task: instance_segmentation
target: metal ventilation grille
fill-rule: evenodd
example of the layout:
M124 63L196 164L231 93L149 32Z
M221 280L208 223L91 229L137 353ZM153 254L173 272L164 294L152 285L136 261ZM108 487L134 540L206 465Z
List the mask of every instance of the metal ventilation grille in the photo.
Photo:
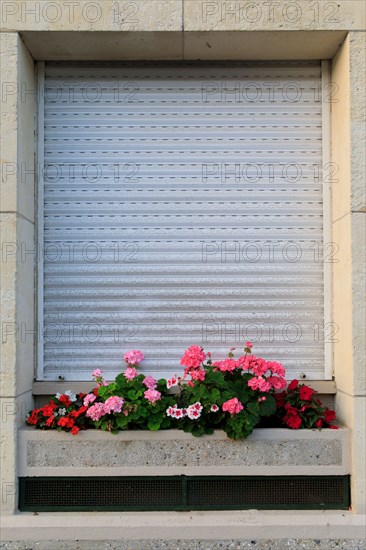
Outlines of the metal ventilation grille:
M206 479L190 480L188 487L188 502L198 506L205 506L208 502L212 506L218 505L228 507L239 506L245 503L247 507L296 507L319 506L326 507L342 500L343 496L342 478L324 478L311 477L307 478L270 479L262 478L254 479L250 478L228 479L223 478L214 480Z
M242 477L220 476L195 477L177 476L171 477L83 478L20 478L20 501L19 510L24 511L83 511L98 510L102 511L113 510L198 510L221 509L246 509L250 508L271 509L347 509L349 505L349 477L328 476L300 477Z
M83 509L112 509L116 507L120 509L133 509L144 506L148 509L156 509L162 506L173 507L181 505L181 478L146 478L142 477L132 478L105 478L23 478L21 485L23 489L23 503L24 507L35 506L48 507L52 509L68 508Z
M101 368L110 379L122 369L122 352L132 347L142 349L147 357L141 370L159 376L174 374L185 347L197 343L221 358L225 356L229 347L252 339L256 352L270 359L282 361L290 378L306 373L308 379L324 378L323 325L323 260L322 124L321 65L316 62L300 64L173 64L99 65L46 63L44 105L44 288L44 379L89 379L92 368Z

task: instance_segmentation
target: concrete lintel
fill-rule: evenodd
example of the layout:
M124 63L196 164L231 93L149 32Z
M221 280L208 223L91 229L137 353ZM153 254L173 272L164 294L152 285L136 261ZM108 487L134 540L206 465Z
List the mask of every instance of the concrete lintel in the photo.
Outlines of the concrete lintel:
M347 31L343 30L327 31L258 31L208 31L192 32L170 31L138 32L126 31L117 33L112 31L22 31L21 36L35 60L65 60L69 61L82 60L100 61L105 60L204 60L222 59L231 60L287 60L310 59L332 59L347 35Z

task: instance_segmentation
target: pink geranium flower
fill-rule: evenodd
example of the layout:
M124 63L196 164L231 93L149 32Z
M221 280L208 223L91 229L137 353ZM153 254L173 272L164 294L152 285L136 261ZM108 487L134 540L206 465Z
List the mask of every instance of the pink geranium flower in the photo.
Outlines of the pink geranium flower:
M149 389L155 390L157 386L157 382L152 376L148 376L143 380L143 384Z
M248 381L248 386L254 390L258 390L264 392L268 392L271 388L271 384L265 380L262 376L258 376L260 377L255 377Z
M137 370L134 368L130 367L126 369L125 376L128 380L133 380L138 374Z
M276 374L281 377L284 377L285 375L285 370L281 363L272 361L268 361L267 364L268 368L272 373Z
M96 397L96 395L92 393L88 394L84 397L83 404L85 406L87 406L95 401Z
M280 389L285 388L287 384L285 379L279 376L271 376L267 378L267 382L275 389Z
M235 370L235 369L238 365L237 361L231 358L229 358L222 361L218 361L213 363L213 366L218 367L216 368L222 372L231 372Z
M195 369L199 368L205 359L206 355L203 350L200 346L191 346L185 351L183 356L180 362L181 365L188 367L188 369Z
M105 410L109 413L113 412L118 413L122 412L122 407L124 403L124 399L118 396L111 396L106 400L105 405Z
M92 376L96 378L98 378L102 376L103 372L103 371L99 369L96 369L92 372Z
M204 370L199 369L197 370L191 370L190 373L189 373L193 381L194 380L201 381L201 382L204 381L205 377L205 373L206 374Z
M100 403L98 402L93 405L87 410L86 415L86 416L90 417L93 421L98 421L103 415L107 414L104 403Z
M237 398L233 398L233 399L226 401L222 406L222 410L226 412L228 412L232 415L240 413L240 411L244 408L242 404Z
M144 357L143 353L139 350L131 350L124 355L124 360L127 364L132 365L136 365L143 361Z
M148 390L144 392L144 397L152 403L154 403L157 401L161 399L161 394L160 392L153 389L148 389Z

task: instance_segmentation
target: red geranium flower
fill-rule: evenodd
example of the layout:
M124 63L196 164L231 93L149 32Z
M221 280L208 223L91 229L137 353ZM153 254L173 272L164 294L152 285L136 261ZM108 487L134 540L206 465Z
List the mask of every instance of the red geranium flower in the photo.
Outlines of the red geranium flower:
M42 412L44 416L49 417L53 415L54 411L57 407L57 406L53 400L51 402L43 407Z
M286 424L291 428L294 429L299 429L302 423L302 421L301 417L297 414L287 414L283 419Z
M334 410L326 409L324 413L324 416L325 422L329 423L336 419L336 414Z
M285 400L286 392L284 391L281 392L277 394L274 394L275 400L276 400L277 408L283 408L285 405Z
M27 419L27 423L33 425L37 424L38 420L38 414L39 410L37 409L38 410L33 410L29 417Z
M70 404L71 406L72 401L70 399L68 395L63 394L59 397L59 401L65 405L67 408Z
M322 419L318 419L316 422L316 427L320 429L321 429L323 425L323 421Z
M75 418L76 418L83 414L88 408L87 406L83 406L76 410L72 411L69 415Z
M79 431L81 429L76 426L73 426L71 430L72 435L76 435Z
M55 417L54 416L50 416L47 420L46 422L46 426L50 427L54 421Z
M285 407L285 408L287 412L287 414L298 414L298 413L297 409L290 404L286 404Z
M310 401L314 393L314 390L309 387L304 385L305 386L300 386L299 393L300 399L304 401Z
M295 380L292 380L288 386L288 390L291 391L295 390L298 386L299 382L297 379L293 379Z
M74 420L71 418L66 416L61 418L60 418L56 424L62 427L71 428L74 426Z

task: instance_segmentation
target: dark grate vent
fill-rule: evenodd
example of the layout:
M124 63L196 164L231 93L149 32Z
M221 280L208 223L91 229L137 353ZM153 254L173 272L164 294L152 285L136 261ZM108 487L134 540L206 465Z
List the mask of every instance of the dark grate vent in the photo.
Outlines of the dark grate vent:
M347 509L349 505L349 476L261 476L177 476L170 477L42 477L20 478L20 499L19 510L24 511L91 511L176 510L245 509L251 508L268 509Z
M24 493L24 507L47 507L47 509L59 509L63 507L74 509L137 509L142 506L148 509L157 509L163 505L163 507L172 508L181 504L181 481L180 477L172 478L159 477L153 478L146 478L142 477L134 478L129 477L115 478L108 477L102 478L46 478L23 478L22 482Z
M209 502L213 505L225 506L229 507L238 506L245 502L248 507L277 507L284 506L289 507L302 506L327 506L343 500L343 489L342 478L320 478L314 477L298 479L291 478L283 479L278 478L272 479L260 478L254 479L249 477L236 479L205 479L191 480L188 485L188 504L203 506Z

